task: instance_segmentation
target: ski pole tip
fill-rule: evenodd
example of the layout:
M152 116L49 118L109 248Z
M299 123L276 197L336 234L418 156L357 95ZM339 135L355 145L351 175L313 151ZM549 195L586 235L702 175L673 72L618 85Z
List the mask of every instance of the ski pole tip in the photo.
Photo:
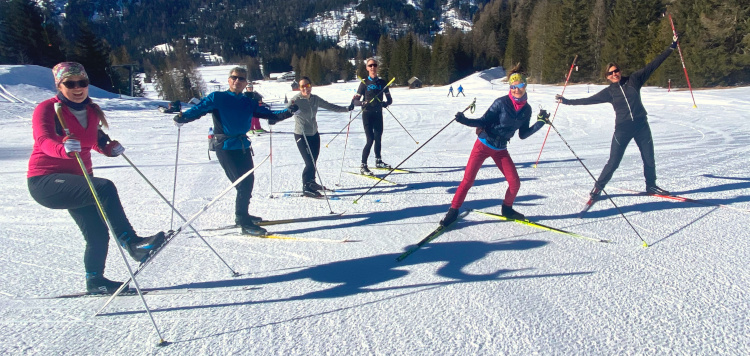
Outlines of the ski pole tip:
M643 247L646 248L650 247L649 246L644 240L643 245Z
M693 105L693 108L697 108L697 106L695 105Z
M162 347L167 346L171 344L170 342L163 340L165 339L160 339L156 346L158 347Z
M358 200L354 200L353 203L354 204L358 204Z

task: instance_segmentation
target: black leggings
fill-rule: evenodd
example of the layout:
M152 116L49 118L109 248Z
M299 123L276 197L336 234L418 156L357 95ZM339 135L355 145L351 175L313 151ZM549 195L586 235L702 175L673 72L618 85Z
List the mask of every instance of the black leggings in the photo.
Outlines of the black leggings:
M597 181L597 185L602 188L610 181L615 171L618 167L624 155L626 149L631 139L635 141L640 151L642 160L644 165L644 175L647 186L655 185L656 179L655 157L653 141L650 127L646 121L640 128L633 130L615 130L612 138L610 156Z
M381 159L381 141L383 130L383 118L382 111L369 111L365 110L362 115L363 119L364 131L366 135L367 141L362 153L361 162L367 165L367 163L370 152L374 142L374 151L376 159Z
M226 175L230 181L234 182L243 175L254 168L251 149L229 150L216 149L216 154L221 166L224 170ZM248 214L249 203L252 193L254 182L254 172L235 187L237 192L235 202L235 215L238 217L246 217Z
M88 184L83 175L56 173L42 176L30 177L27 181L30 193L33 199L43 206L52 209L67 209L81 231L86 242L84 255L85 272L103 274L108 250L109 235L108 229L100 214ZM113 227L116 236L136 235L123 210L117 190L113 182L103 178L91 177L93 183L105 212Z
M294 135L295 141L305 163L305 168L303 169L302 176L303 187L307 184L315 181L315 167L320 151L320 137L319 133L315 133L313 136L306 136L295 134ZM308 151L308 143L311 153L312 151L312 158ZM307 140L305 142L305 136Z

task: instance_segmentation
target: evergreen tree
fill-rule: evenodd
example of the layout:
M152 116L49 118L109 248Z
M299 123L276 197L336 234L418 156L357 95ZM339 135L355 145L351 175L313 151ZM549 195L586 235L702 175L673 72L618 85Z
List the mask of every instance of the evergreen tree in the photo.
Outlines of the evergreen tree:
M49 1L44 1L41 5L33 0L5 0L0 3L0 63L7 64L34 64L51 67L65 59L60 49L62 42L58 35L54 19L49 17L54 15L49 10Z
M120 87L119 76L111 70L110 54L111 50L106 42L96 36L91 29L87 22L79 26L80 31L77 38L72 56L72 60L81 63L85 68L90 80L91 84L105 90L113 92L117 92L116 88Z
M614 6L608 21L608 26L605 32L605 43L602 49L602 61L599 67L604 68L607 62L616 62L626 74L642 68L649 61L648 54L653 37L648 28L658 21L663 11L662 1L648 0L615 0Z

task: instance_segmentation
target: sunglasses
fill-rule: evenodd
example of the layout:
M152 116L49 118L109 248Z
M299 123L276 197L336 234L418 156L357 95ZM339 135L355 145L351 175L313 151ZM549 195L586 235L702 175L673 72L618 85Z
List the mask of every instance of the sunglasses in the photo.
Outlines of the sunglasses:
M81 88L85 88L89 86L89 80L87 79L81 79L83 80L73 81L63 81L62 84L68 89Z
M367 67L378 67L378 64L374 64L375 63L371 64L368 64Z
M246 81L246 77L239 76L235 76L233 75L229 77L231 80L235 81L239 80L240 81Z
M304 84L306 85L301 85L301 88L311 88L311 84Z
M607 76L610 76L616 73L619 73L620 71L620 69L616 69L612 71L608 71L607 74L606 72Z
M526 85L526 83L522 83L524 82L514 85L510 85L510 89L512 90L515 89L523 89Z

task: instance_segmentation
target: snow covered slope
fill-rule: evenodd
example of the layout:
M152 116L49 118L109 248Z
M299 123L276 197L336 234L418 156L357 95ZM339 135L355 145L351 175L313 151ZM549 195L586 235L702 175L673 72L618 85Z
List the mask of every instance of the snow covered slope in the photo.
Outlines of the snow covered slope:
M310 222L270 226L269 231L297 238L356 241L344 243L262 239L205 230L233 223L233 192L194 222L201 234L241 276L233 278L229 270L194 234L181 234L139 278L141 287L156 291L144 296L169 347L155 348L158 339L138 297L118 297L101 316L93 316L103 298L34 299L84 290L83 238L66 211L45 209L29 198L25 171L32 144L30 117L36 103L53 95L49 69L0 66L0 84L21 102L0 99L2 121L0 199L0 326L0 354L226 354L343 355L713 354L749 354L750 248L750 183L746 159L750 154L750 88L695 91L698 108L693 110L689 92L647 87L641 90L654 136L659 184L677 194L726 207L671 201L627 192L644 188L641 159L632 143L607 191L651 247L643 248L634 232L608 201L598 202L582 220L576 216L594 182L556 133L551 132L538 167L533 169L546 129L523 141L516 137L508 144L523 184L514 208L535 221L584 235L614 240L611 244L594 243L560 234L474 214L399 264L394 258L434 229L449 206L476 137L473 129L453 123L401 167L413 171L387 177L399 185L376 187L356 204L351 203L375 182L344 172L355 172L365 140L360 118L325 148L351 117L347 113L318 112L322 146L318 166L324 185L340 189L333 201L282 196L284 192L300 190L303 164L292 135L293 123L287 120L273 127L273 134L252 137L256 163L262 160L273 146L273 163L258 168L250 213L267 219L343 215ZM122 99L92 90L92 95L109 116L111 136L127 148L126 154L165 196L173 188L177 133L170 116L156 112L153 99ZM479 117L497 97L508 94L508 87L488 82L500 74L474 74L452 85L463 85L468 97L446 98L448 86L392 90L394 102L390 110L422 145L476 97L478 109L468 117ZM206 156L209 117L182 126L175 205L187 217L195 213L229 183L215 158ZM607 160L615 116L609 104L577 107L560 106L554 123L570 146L596 176ZM170 229L170 210L123 159L94 155L94 173L115 181L128 216L139 233ZM498 212L507 182L492 162L486 161L463 207ZM382 158L395 166L418 147L386 111ZM535 114L540 105L553 112L560 86L530 85L528 95ZM347 105L358 82L312 88L314 93L335 104ZM122 281L128 275L116 246L111 243L106 276ZM282 102L289 83L263 82L255 88ZM604 87L575 85L566 88L566 97L582 98ZM226 83L226 73L217 69L214 77L204 70L202 78Z

